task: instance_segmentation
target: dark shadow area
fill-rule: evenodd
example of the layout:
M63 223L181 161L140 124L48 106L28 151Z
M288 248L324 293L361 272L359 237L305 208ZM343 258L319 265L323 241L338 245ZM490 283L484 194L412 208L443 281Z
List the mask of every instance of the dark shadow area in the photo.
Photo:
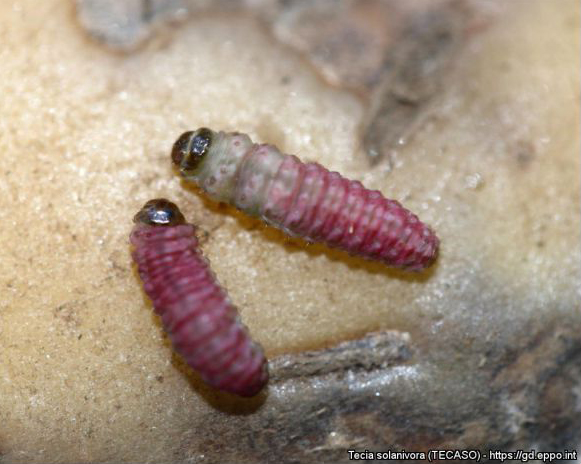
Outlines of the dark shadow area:
M180 355L173 351L172 354L172 364L180 373L186 377L191 387L200 397L214 408L222 412L232 415L238 415L242 416L252 414L258 410L265 402L268 396L268 385L256 396L249 398L242 397L215 389L205 383L197 372L191 369Z

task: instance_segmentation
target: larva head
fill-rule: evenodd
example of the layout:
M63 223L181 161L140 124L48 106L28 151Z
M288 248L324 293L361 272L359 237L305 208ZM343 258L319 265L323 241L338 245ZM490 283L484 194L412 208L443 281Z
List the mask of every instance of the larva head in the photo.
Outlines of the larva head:
M197 169L209 150L215 137L215 133L211 130L206 128L201 128L194 131L189 131L182 134L173 145L171 155L174 165L179 168L181 174L186 175L190 174Z
M172 202L166 199L161 198L148 201L134 217L134 222L154 226L175 226L185 223L185 219L178 207Z

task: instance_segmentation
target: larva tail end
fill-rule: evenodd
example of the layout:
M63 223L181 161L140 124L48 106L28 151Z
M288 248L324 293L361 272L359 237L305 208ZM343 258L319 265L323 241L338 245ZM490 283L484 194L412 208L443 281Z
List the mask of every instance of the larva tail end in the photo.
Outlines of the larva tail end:
M425 250L423 254L413 265L406 268L407 270L415 272L420 272L426 269L431 267L437 260L439 255L440 241L433 231L428 228L430 235L427 246L427 250Z
M149 200L134 217L134 222L137 223L154 226L173 226L185 224L185 218L175 203L163 198Z
M268 382L269 379L268 364L266 360L263 360L258 372L255 373L252 377L252 381L247 383L243 386L236 389L235 394L239 396L248 398L253 397L259 394L264 388Z

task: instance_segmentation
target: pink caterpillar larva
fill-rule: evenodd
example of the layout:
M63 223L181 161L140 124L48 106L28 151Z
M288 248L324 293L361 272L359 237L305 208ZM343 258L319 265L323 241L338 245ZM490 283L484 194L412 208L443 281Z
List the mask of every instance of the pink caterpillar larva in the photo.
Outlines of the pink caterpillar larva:
M192 368L197 371L206 382L216 388L242 396L255 396L268 381L267 363L261 347L251 340L244 325L240 322L237 311L230 301L225 291L219 285L206 260L198 249L194 225L186 224L182 214L175 204L164 199L156 199L147 202L134 218L135 225L131 233L130 240L134 247L132 255L142 279L145 292L152 300L155 310L161 317L164 327L169 334L174 347Z
M249 215L261 217L265 221L292 236L299 236L308 241L321 242L367 259L378 260L390 266L416 271L426 268L436 260L439 241L431 229L396 201L385 198L379 191L368 190L359 182L346 179L336 172L331 172L317 163L303 163L296 156L283 154L274 146L266 144L254 144L246 134L215 132L205 128L183 133L174 144L171 155L173 162L186 180L195 182L213 199L231 204Z

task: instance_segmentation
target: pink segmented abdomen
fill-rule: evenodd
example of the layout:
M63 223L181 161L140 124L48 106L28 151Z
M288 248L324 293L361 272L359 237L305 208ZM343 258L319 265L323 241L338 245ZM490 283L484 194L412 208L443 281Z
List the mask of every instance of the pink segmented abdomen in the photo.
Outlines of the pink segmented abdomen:
M416 271L428 267L436 258L440 242L431 229L396 201L385 198L380 192L366 189L360 182L349 180L315 163L303 163L296 156L282 154L274 145L256 144L245 134L216 132L203 128L182 134L172 148L172 160L186 179L195 182L209 195L216 200L230 203L248 214L261 217L268 223L293 236L300 236L309 241L320 242L369 259L378 260L390 266Z
M216 388L242 396L253 396L261 390L268 380L267 363L260 346L252 341L245 326L240 322L237 311L210 269L208 263L199 250L194 226L184 222L183 217L175 205L167 200L159 199L148 202L135 218L136 224L130 236L134 249L132 255L142 279L145 292L152 300L155 311L159 314L176 350L186 361L209 384Z
M378 191L368 190L358 181L348 180L336 172L332 172L317 163L303 163L294 155L285 155L283 160L267 191L261 214L268 223L279 227L292 235L304 237L308 241L325 243L354 255L381 261L388 265L411 270L420 270L430 265L437 256L438 240L434 233L413 214L394 200L387 199Z

